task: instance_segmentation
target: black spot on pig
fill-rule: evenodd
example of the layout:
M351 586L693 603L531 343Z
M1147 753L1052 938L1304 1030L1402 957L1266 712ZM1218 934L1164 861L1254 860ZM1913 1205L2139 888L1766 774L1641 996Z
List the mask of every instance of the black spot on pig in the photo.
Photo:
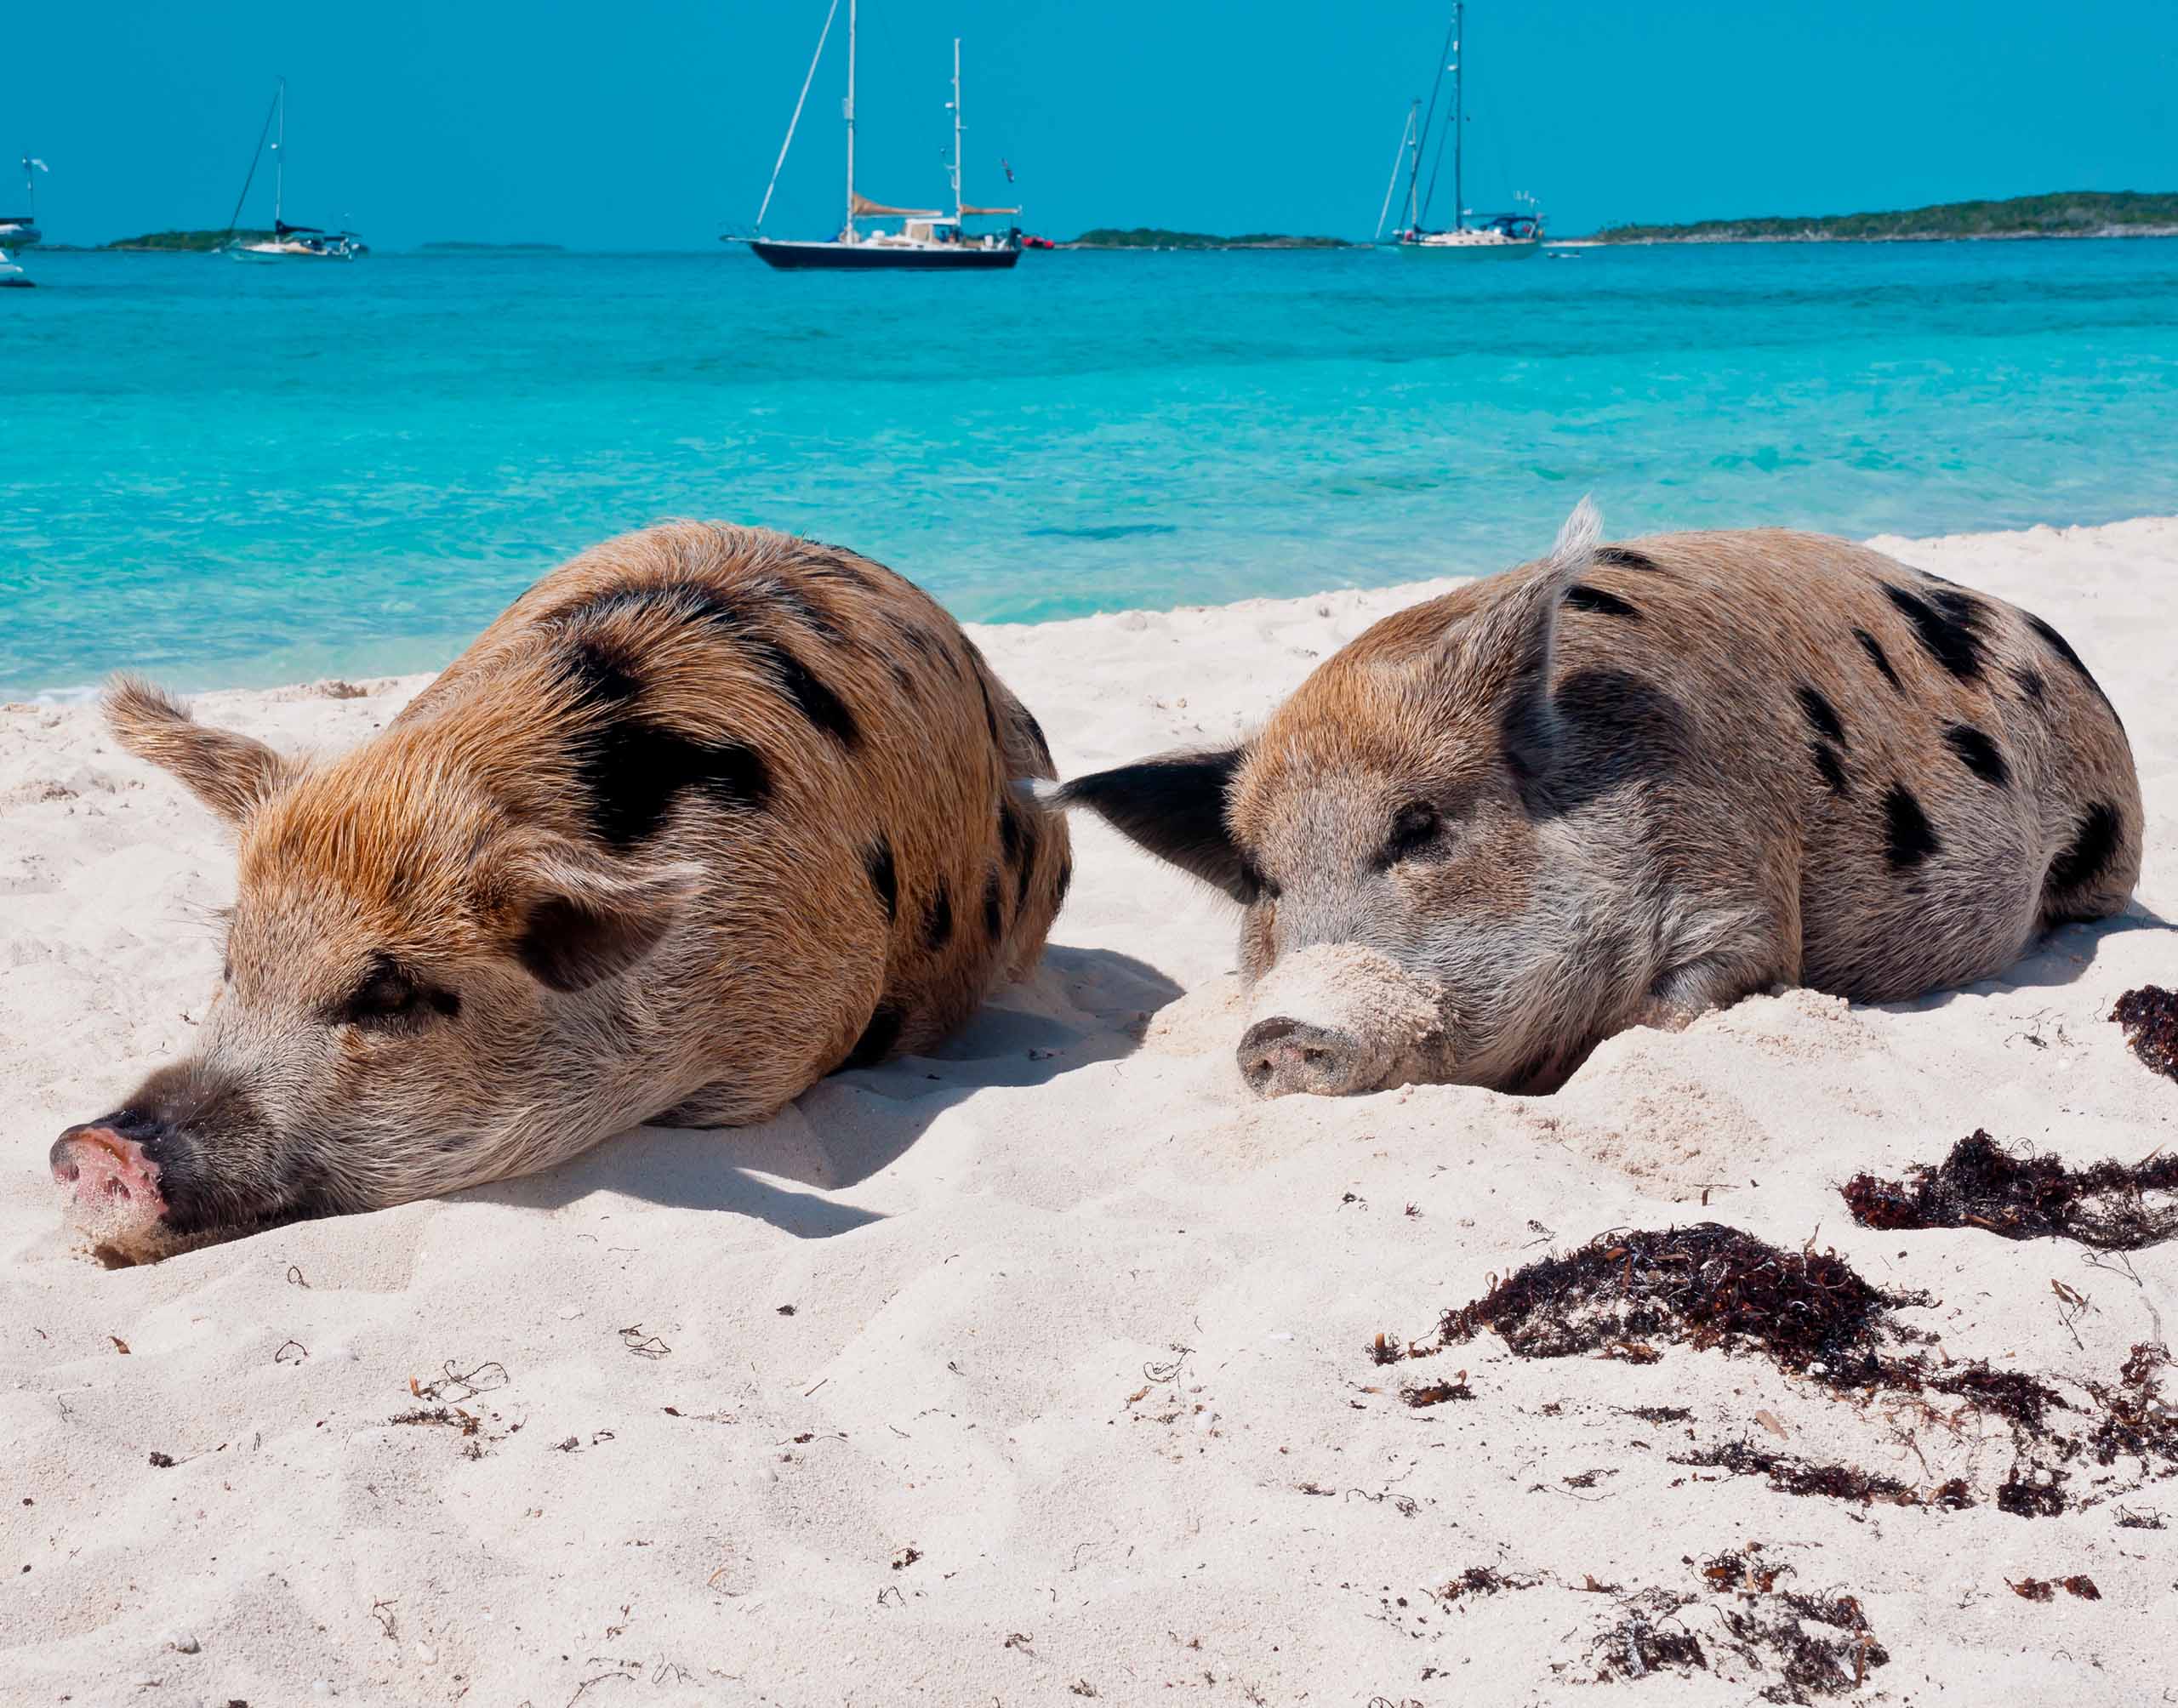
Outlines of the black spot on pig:
M1967 595L1947 589L1933 591L1927 601L1906 589L1884 583L1882 589L1893 605L1912 623L1923 648L1947 672L1962 681L1979 679L1984 652L1980 633L1987 620L1987 611Z
M1684 706L1655 684L1628 672L1606 669L1572 670L1559 685L1551 699L1560 729L1557 763L1529 792L1538 811L1564 811L1579 808L1639 781L1668 775L1680 768L1685 754L1696 751Z
M1816 766L1827 789L1833 795L1842 798L1850 796L1850 788L1839 754L1827 743L1817 742L1810 745Z
M1954 724L1946 731L1946 741L1964 764L1982 780L1998 789L2006 787L2010 782L2007 763L1992 740L1981 731L1970 725Z
M704 624L738 641L807 719L850 748L860 738L854 716L837 694L817 678L789 648L765 629L762 612L744 598L739 600L698 582L673 582L607 590L573 606L556 619L565 627L579 629L613 618L664 613L668 621ZM755 590L754 597L788 613L817 632L837 636L840 632L825 614L795 590L776 585Z
M1043 768L1046 771L1053 769L1052 755L1043 731L1038 720L1023 707L1019 713L1022 727Z
M1819 737L1842 748L1847 745L1842 723L1834 708L1826 697L1814 687L1804 686L1796 691L1805 715Z
M851 1069L872 1066L884 1060L892 1050L903 1030L904 1016L899 1008L891 1003L881 1001L873 1011L864 1031L842 1067Z
M1894 690L1903 692L1902 685L1879 641L1866 629L1856 628L1852 632L1879 671Z
M854 715L841 697L814 675L788 649L774 641L758 640L750 641L751 651L763 660L768 671L808 721L828 732L843 746L852 748L858 743L861 735Z
M875 845L865 853L865 863L870 882L889 923L897 918L898 885L893 851L887 838L881 833Z
M602 640L589 638L570 646L563 659L564 672L574 688L579 702L602 705L624 705L641 692L641 680L619 649Z
M588 803L587 818L594 835L623 853L656 834L682 792L694 790L727 811L755 811L768 804L772 787L769 769L761 755L745 745L733 743L707 743L662 726L630 719L608 724L580 739L573 756L578 783Z
M2107 696L2071 646L2059 632L2045 621L2030 613L2023 613L2029 626L2107 705L2111 704Z
M2045 681L2040 672L2030 668L2020 667L2014 669L2013 674L2015 680L2027 699L2038 703L2044 700L2046 690Z
M1885 794L1884 804L1886 825L1886 857L1895 869L1907 869L1920 864L1940 849L1939 842L1916 796L1902 784L1894 783Z
M999 834L1005 862L1009 869L1019 864L1024 844L1025 829L1022 817L1009 794L1001 794L998 811Z
M942 876L938 880L925 915L922 935L925 946L932 953L944 948L953 935L954 924L949 890Z
M2101 878L2116 854L2121 842L2122 823L2117 810L2105 802L2091 805L2079 823L2073 840L2050 865L2045 885L2045 897L2056 897L2089 887Z
M1641 620L1641 614L1637 608L1624 600L1605 590L1583 584L1576 584L1569 588L1565 596L1565 602L1572 608L1635 620Z
M1599 564L1650 572L1661 572L1661 566L1647 555L1632 548L1615 545L1605 545L1597 549L1593 555L1593 561Z
M994 870L988 876L983 897L983 914L987 935L995 942L1003 934L1003 903L999 876Z

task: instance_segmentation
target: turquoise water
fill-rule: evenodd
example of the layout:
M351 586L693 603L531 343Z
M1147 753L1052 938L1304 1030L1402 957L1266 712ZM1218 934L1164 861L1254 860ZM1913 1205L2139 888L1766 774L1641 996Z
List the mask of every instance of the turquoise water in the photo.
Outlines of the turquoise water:
M1785 522L1857 535L2101 521L2178 508L2178 241L1588 250L1579 259L1460 266L1381 254L1029 255L1010 276L773 275L743 252L652 257L375 257L350 267L248 268L207 257L33 255L41 290L0 293L0 698L71 689L125 665L189 687L426 669L442 662L534 576L589 542L670 515L759 521L861 548L930 587L964 618L1023 620L1491 569L1537 549L1582 491L1594 492L1611 531Z

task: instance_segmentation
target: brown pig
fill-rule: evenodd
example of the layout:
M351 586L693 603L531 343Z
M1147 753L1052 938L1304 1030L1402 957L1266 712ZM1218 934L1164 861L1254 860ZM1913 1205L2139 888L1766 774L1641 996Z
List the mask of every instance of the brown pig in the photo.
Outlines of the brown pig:
M1238 1052L1243 1077L1263 1094L1362 1092L1407 1082L1452 1081L1525 1092L1554 1090L1602 1039L1635 1024L1674 1025L1764 987L1799 983L1862 1001L1896 1000L2002 973L2053 925L2115 914L2127 905L2141 861L2141 792L2120 720L2076 652L2040 618L1841 540L1780 531L1682 533L1606 546L1585 502L1547 557L1383 619L1320 667L1253 738L1224 749L1151 759L1040 790L1046 800L1092 808L1143 847L1222 888L1244 907L1240 955L1252 1008Z
M617 538L581 555L528 590L383 732L339 757L306 762L203 725L156 689L123 679L106 700L111 726L127 749L171 772L235 829L240 864L220 987L191 1056L152 1073L109 1114L68 1130L50 1163L96 1243L135 1258L297 1217L367 1210L548 1167L637 1122L724 1126L765 1120L824 1073L932 1045L1039 954L1070 876L1065 827L1013 790L1015 779L1052 775L1042 732L942 608L907 581L858 555L767 532L677 523Z

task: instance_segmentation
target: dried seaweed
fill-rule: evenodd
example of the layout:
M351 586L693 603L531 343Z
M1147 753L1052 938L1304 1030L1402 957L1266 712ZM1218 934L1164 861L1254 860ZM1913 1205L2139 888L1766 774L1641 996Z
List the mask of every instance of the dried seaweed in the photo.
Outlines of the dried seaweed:
M1591 1642L1589 1654L1599 1682L1640 1679L1662 1671L1684 1676L1694 1670L1708 1671L1708 1662L1699 1641L1679 1617L1683 1609L1696 1602L1696 1597L1652 1587L1625 1599L1619 1605L1620 1619Z
M1984 1130L1958 1142L1941 1165L1919 1168L1905 1181L1887 1181L1866 1172L1854 1176L1841 1189L1849 1210L1862 1226L1886 1230L1976 1227L2013 1240L2063 1236L2101 1250L2136 1250L2178 1234L2178 1156L2154 1157L2130 1167L2111 1159L2073 1171L2054 1155L2015 1157L2000 1147ZM2173 1195L2167 1203L2150 1204L2143 1195L2151 1193Z
M2150 1069L2178 1081L2178 993L2150 984L2123 994L2115 1005L2110 1017L2120 1025L2134 1052Z
M1890 1294L1870 1285L1833 1252L1786 1251L1737 1229L1711 1222L1683 1228L1609 1234L1570 1253L1546 1257L1516 1272L1481 1299L1445 1315L1441 1332L1446 1343L1468 1341L1486 1326L1522 1357L1556 1358L1582 1353L1653 1352L1651 1340L1762 1352L1788 1371L1839 1386L1866 1386L1883 1377L1879 1346L1900 1333L1886 1318L1894 1308L1932 1303L1926 1294Z
M1400 1390L1400 1398L1408 1407L1417 1409L1430 1407L1451 1401L1473 1401L1475 1397L1471 1387L1464 1379L1455 1381L1439 1381L1423 1385L1410 1386Z
M2157 1343L2135 1344L2114 1387L2089 1385L2102 1413L2087 1443L2098 1465L2110 1466L2122 1456L2135 1459L2142 1478L2178 1472L2178 1409L2161 1398L2158 1373L2173 1362L2166 1348Z
M1903 1506L1923 1504L1913 1489L1893 1477L1870 1473L1851 1466L1816 1463L1788 1455L1774 1453L1742 1439L1672 1456L1671 1463L1692 1467L1720 1469L1736 1476L1759 1475L1768 1477L1772 1491L1802 1496L1818 1495L1867 1504L1879 1501Z
M1656 1341L1765 1355L1787 1373L1857 1403L1900 1395L1955 1430L1968 1411L2004 1423L2011 1434L2016 1460L1993 1495L1998 1510L2023 1517L2049 1517L2124 1492L2105 1476L2075 1497L2073 1470L2087 1460L2107 1468L2128 1460L2138 1483L2178 1474L2178 1407L2164 1397L2160 1377L2172 1359L2159 1343L2135 1345L2114 1383L2070 1376L2060 1386L2033 1374L1939 1358L1930 1338L1895 1320L1896 1309L1931 1303L1926 1294L1889 1292L1870 1285L1833 1251L1784 1251L1739 1230L1707 1222L1681 1229L1611 1233L1571 1252L1541 1258L1496 1284L1485 1296L1443 1316L1440 1346L1409 1349L1417 1357L1492 1329L1519 1357L1616 1356ZM1767 1478L1780 1493L1948 1510L1973 1506L1976 1498L1962 1477L1920 1489L1883 1472L1803 1460L1742 1439L1694 1449L1673 1463ZM1646 1421L1685 1421L1686 1408L1612 1408ZM1961 1403L1949 1418L1931 1408L1939 1394Z
M2074 1574L2055 1580L2042 1580L2030 1576L2019 1581L2005 1580L2014 1592L2024 1599L2042 1603L2051 1601L2057 1589L2061 1588L2074 1597L2099 1601L2102 1595L2092 1579L2084 1574Z
M1449 1603L1468 1595L1484 1596L1534 1588L1543 1580L1539 1577L1503 1574L1491 1566L1470 1567L1434 1592L1438 1600Z

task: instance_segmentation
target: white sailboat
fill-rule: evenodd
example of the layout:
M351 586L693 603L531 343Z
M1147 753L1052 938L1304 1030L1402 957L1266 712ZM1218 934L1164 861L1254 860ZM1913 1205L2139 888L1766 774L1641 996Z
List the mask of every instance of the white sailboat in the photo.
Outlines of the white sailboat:
M983 270L1012 268L1023 251L1018 231L971 235L965 227L970 217L1018 215L1019 208L966 205L961 193L960 40L953 43L953 149L949 171L954 207L952 213L889 206L867 199L855 190L855 92L858 0L850 0L847 94L844 109L847 138L847 202L845 221L837 238L827 241L797 241L729 236L721 241L745 241L764 262L779 270ZM760 233L837 7L834 0L756 220ZM903 222L898 231L864 230L858 221L898 217Z
M1405 142L1411 158L1405 225L1396 235L1396 246L1403 255L1508 259L1530 258L1542 249L1543 219L1538 211L1518 211L1485 216L1471 225L1463 196L1463 0L1455 0L1445 46L1431 95L1429 115L1417 127L1411 111ZM1419 194L1419 170L1444 74L1448 69L1452 74L1455 94L1450 116L1454 170L1454 219L1451 229L1428 229L1425 225L1437 181L1434 167L1428 193ZM1441 167L1443 137L1440 134L1438 168Z
M34 174L50 170L44 161L25 153L20 162L25 175L25 213L20 215L0 215L0 248L25 248L40 242L42 234L36 222Z
M278 79L274 100L228 229L230 237L221 248L234 260L257 262L301 260L351 261L368 250L356 234L347 231L328 232L319 228L289 225L284 221L284 158L285 78ZM268 134L275 162L275 222L271 236L244 240L233 236L258 165L265 151Z

